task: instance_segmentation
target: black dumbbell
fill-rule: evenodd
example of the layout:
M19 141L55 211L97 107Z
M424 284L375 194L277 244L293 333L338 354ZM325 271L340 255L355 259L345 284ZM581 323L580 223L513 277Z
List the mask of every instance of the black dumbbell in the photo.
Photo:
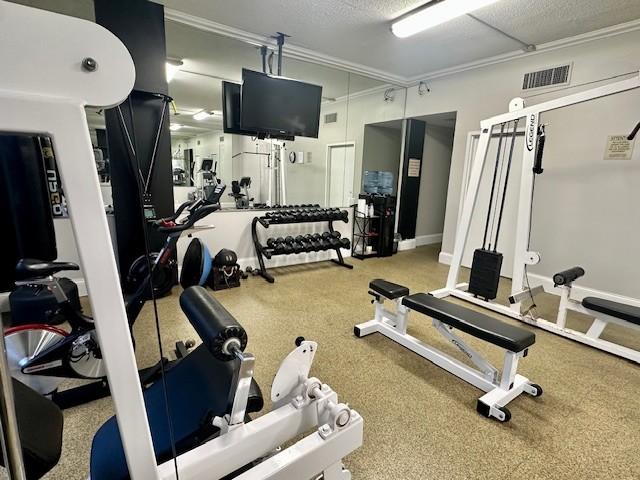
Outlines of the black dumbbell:
M348 249L350 248L350 240L347 238L341 238L340 240L339 238L340 246L341 248Z
M319 251L321 247L320 243L319 243L313 239L311 235L307 235L308 251L311 252L315 252Z
M269 248L275 248L277 241L275 238L271 237L269 238L268 238L266 243Z
M336 233L340 236L339 232L324 232L322 235L325 240L330 244L331 248L336 248L340 246L340 242L339 237L336 237Z
M296 242L300 243L304 249L301 251L308 252L312 251L312 247L307 237L302 235L298 235L296 238Z

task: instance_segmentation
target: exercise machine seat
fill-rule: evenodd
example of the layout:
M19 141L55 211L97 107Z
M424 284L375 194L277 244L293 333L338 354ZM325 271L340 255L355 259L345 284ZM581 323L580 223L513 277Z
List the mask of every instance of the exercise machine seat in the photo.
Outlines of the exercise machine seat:
M639 325L640 325L640 307L603 299L596 297L585 297L582 301L583 306L588 309Z
M162 463L173 458L169 427L170 420L178 455L194 448L218 433L217 428L210 426L214 416L223 416L231 410L229 395L234 371L237 367L237 361L222 362L214 358L204 345L200 345L195 350L179 361L167 371L165 376L170 417L167 418L163 381L158 381L145 390L143 394L155 452L158 463ZM100 428L94 437L91 451L90 466L90 480L123 480L130 479L116 418L112 417ZM258 412L263 408L264 402L260 388L253 380L246 413Z
M25 280L46 277L62 271L75 271L79 270L79 265L69 262L51 262L35 259L20 259L17 265L15 272L17 280Z
M36 480L42 477L56 465L60 458L62 446L63 418L61 410L51 401L17 380L13 379L13 384L16 414L26 476L30 480ZM0 465L4 466L4 456L0 454Z
M407 287L397 284L381 279L376 279L371 281L369 285L370 290L387 298L391 300L409 295L409 290Z
M513 352L519 352L524 350L535 343L535 334L519 327L505 323L495 318L467 308L432 296L423 292L405 297L402 302L407 307L451 326L461 331Z

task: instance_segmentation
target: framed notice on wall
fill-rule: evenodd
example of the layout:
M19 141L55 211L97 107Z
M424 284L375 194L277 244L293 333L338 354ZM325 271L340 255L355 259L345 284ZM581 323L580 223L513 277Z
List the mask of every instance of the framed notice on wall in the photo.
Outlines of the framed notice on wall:
M410 160L409 158L408 173L408 177L420 177L420 173L421 161L422 160L418 159L411 158Z
M628 140L626 135L612 135L607 137L607 142L605 151L604 160L631 160L632 158L635 140Z

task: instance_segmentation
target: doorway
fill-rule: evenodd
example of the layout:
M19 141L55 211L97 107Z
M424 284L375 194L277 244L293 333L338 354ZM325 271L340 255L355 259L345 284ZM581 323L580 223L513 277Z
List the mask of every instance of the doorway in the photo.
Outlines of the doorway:
M327 158L325 204L328 207L344 207L352 205L355 201L353 193L355 161L355 142L345 142L327 145Z

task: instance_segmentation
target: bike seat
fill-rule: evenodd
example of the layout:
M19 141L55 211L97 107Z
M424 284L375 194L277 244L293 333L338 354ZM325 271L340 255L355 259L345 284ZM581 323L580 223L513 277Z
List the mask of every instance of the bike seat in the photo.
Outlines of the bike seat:
M79 265L69 262L50 262L37 259L20 259L15 269L16 276L16 280L26 280L45 277L49 276L61 271L75 271L79 270Z

